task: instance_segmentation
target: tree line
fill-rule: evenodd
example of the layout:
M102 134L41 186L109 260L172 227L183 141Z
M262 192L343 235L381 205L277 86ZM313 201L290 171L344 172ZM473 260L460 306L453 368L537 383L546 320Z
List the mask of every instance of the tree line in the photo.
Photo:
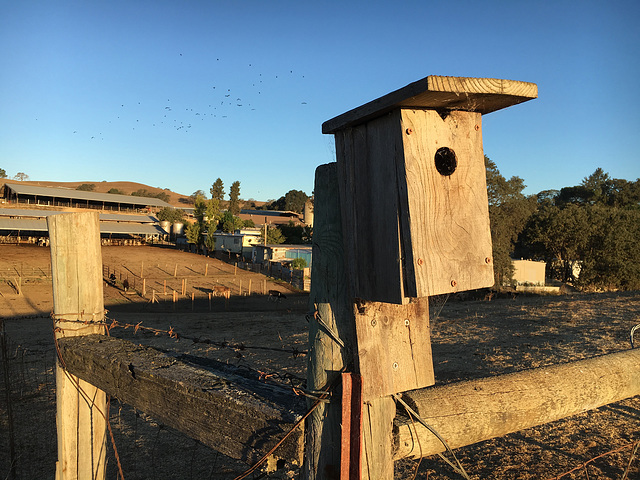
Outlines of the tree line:
M516 176L507 179L501 175L495 163L485 156L496 287L512 284L513 270L511 257L546 261L548 276L583 289L614 290L634 290L640 287L640 178L633 181L613 178L600 167L578 185L555 190L548 190L527 196L522 193L525 187L523 180Z
M215 249L215 238L207 233L219 231L230 233L243 228L255 227L255 223L251 220L243 220L238 217L241 211L241 203L247 203L240 199L240 181L234 181L229 188L228 201L224 201L225 195L224 183L221 178L216 178L210 189L210 198L206 197L204 191L198 190L190 196L194 210L195 222L188 225L185 230L185 235L189 243L206 246L210 250ZM268 244L292 243L290 244L310 243L311 239L310 228L295 225L291 222L287 225L268 228L264 230L266 237L264 241ZM256 209L269 210L287 210L302 213L305 205L309 198L303 191L291 190L279 199L268 203L261 207L255 207L255 203L251 206ZM158 213L158 217L161 221L180 222L184 221L184 212L179 209L165 208Z

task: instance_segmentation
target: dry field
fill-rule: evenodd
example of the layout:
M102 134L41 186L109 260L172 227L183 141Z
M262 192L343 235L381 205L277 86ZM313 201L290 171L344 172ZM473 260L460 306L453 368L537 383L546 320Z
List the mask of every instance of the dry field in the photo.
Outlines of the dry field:
M269 373L276 373L294 384L305 377L306 356L290 354L291 349L306 350L308 296L290 291L258 274L237 270L231 265L192 254L152 247L107 247L103 249L103 263L140 291L142 278L146 279L147 298L105 285L105 302L109 318L125 323L175 331L199 342L119 328L111 330L113 335L160 348L218 360ZM432 339L436 382L448 383L576 360L628 349L630 329L640 322L640 292L625 293L532 297L486 301L436 301L432 306ZM0 314L5 320L12 376L12 403L17 441L17 478L52 478L55 467L55 412L52 370L55 356L49 314L52 308L51 283L46 277L50 265L48 248L0 246ZM621 479L630 459L630 444L640 441L640 396L589 412L454 451L471 479L552 479L601 455L608 454L562 478ZM113 400L111 407L111 422L126 479L165 478L234 479L245 467ZM411 479L417 468L417 478L434 480L462 478L436 455L420 462L406 461L396 463L396 479ZM0 407L0 478L8 478L7 404L3 386ZM217 296L209 304L208 293L217 285L229 286L232 294L228 302ZM263 288L285 291L287 299L276 303L263 294ZM640 460L636 456L626 478L640 480ZM296 478L296 470L285 468L264 478ZM180 293L185 279L187 294L173 304L173 289ZM109 452L109 478L116 478L114 455ZM163 294L166 282L167 295L159 295L160 303L150 303L152 289ZM253 293L247 293L250 279ZM606 454L622 447L619 453Z

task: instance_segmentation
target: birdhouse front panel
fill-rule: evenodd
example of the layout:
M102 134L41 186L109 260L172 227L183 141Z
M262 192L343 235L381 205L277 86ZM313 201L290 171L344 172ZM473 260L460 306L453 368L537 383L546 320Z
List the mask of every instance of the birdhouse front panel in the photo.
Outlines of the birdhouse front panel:
M477 112L453 111L441 113L431 109L401 109L401 126L403 145L402 161L398 161L399 213L403 255L404 295L410 297L420 297L493 286L492 249L489 221L486 179L482 141L481 114Z

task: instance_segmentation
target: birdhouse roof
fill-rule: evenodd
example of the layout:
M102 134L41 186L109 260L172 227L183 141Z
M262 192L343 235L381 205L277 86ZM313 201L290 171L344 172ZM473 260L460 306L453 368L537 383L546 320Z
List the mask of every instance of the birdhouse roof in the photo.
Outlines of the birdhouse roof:
M537 85L533 83L501 79L439 76L428 76L424 78L327 121L322 126L322 133L331 134L342 129L355 126L382 115L396 108L417 108L449 111L453 110L476 111L485 114L536 98L538 96Z

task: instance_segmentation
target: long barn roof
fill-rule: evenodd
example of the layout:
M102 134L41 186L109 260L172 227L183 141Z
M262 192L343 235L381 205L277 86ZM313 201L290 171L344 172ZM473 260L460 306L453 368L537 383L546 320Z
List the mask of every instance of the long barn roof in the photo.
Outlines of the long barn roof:
M159 225L127 223L105 222L100 222L100 232L104 234L112 234L165 235L166 233ZM48 231L46 219L28 219L0 218L0 230L44 232Z
M0 208L0 217L23 218L45 218L49 216L64 213L64 212L56 210L34 209L26 209ZM138 223L158 223L159 220L155 217L151 215L135 215L123 214L99 213L99 217L101 221L129 222Z
M28 195L57 198L113 203L128 204L143 206L168 207L173 207L169 204L157 198L92 192L53 187L47 187L14 183L6 183L6 186L18 195Z

